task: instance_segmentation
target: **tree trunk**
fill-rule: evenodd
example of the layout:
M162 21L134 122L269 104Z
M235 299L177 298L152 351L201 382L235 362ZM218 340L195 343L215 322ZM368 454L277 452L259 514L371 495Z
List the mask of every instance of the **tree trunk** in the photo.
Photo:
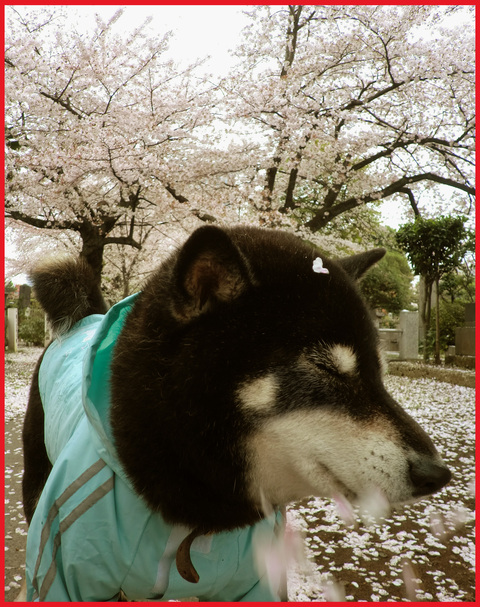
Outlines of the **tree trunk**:
M283 207L279 210L284 211L288 209L294 209L295 205L293 196L295 188L297 178L298 174L298 167L294 167L296 168L291 169L290 173L289 180L286 192L286 198Z
M93 270L96 282L100 287L103 267L103 259L105 244L105 238L96 227L96 226L86 221L82 225L80 232L82 240L82 248L80 256L84 258Z
M125 259L123 259L122 262L122 271L123 293L123 298L129 297L130 293L130 273L126 266Z
M274 187L279 165L281 158L277 156L273 159L273 165L267 169L266 176L266 182L263 194L263 199L265 204L269 207L271 206L272 199Z
M105 246L112 244L132 246L140 251L142 245L136 242L133 237L135 224L130 225L130 234L127 236L116 236L112 237L108 236L115 226L118 217L106 217L99 226L85 219L78 229L82 240L82 248L80 256L84 257L93 270L97 284L101 287L101 282L103 266L103 259Z
M96 283L100 286L101 284L101 280L103 267L103 263L104 245L99 245L94 247L84 242L82 250L80 256L84 257L89 265L93 269Z
M439 278L437 277L435 282L436 290L436 326L435 349L435 365L441 365L440 352L440 320L439 297Z
M418 289L418 308L420 316L421 323L419 332L419 336L420 340L424 340L425 336L426 310L426 303L427 299L426 292L426 282L424 277L420 276L419 284Z
M285 78L294 60L296 51L298 33L301 27L299 22L302 11L304 7L301 5L289 5L290 19L288 26L286 40L285 53L285 57L281 73L281 78Z
M286 35L285 48L285 56L280 75L280 78L286 78L294 60L296 51L298 33L301 27L299 23L301 14L303 10L303 5L289 5L290 19ZM285 146L289 139L282 135L277 147L277 151L273 160L272 166L267 169L266 180L263 195L263 200L268 209L271 206L275 182ZM291 195L293 201L293 190L295 183L293 182ZM284 209L294 207L285 205ZM296 181L296 174L294 178Z
M420 316L422 321L423 329L423 356L424 362L427 362L429 358L427 345L431 313L432 282L422 277L421 280L423 280L424 286L424 298L421 302L420 309Z

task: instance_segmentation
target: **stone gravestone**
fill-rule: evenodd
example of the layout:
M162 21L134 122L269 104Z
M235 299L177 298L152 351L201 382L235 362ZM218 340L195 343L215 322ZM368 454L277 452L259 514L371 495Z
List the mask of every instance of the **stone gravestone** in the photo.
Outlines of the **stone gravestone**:
M8 308L7 313L7 336L8 348L9 352L17 352L18 346L18 312L17 308Z
M19 293L19 297L18 306L19 310L21 310L29 308L31 304L31 295L32 289L28 284L24 284L20 286Z
M475 327L475 303L469 303L465 305L465 326L470 327Z
M455 334L455 364L472 368L475 368L475 303L465 305L465 326L456 329Z
M418 335L419 333L418 312L412 311L402 310L399 315L399 327L401 331L401 336L399 348L399 360L418 360Z

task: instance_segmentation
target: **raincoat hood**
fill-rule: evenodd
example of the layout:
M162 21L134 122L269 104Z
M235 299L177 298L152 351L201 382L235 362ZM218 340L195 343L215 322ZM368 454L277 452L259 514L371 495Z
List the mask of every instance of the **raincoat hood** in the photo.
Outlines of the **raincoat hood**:
M102 458L115 472L126 480L126 476L119 461L114 444L109 415L111 403L110 396L110 370L115 343L122 329L127 316L139 294L137 293L119 302L111 308L99 323L83 362L82 398L83 406L91 427L92 436L99 454Z

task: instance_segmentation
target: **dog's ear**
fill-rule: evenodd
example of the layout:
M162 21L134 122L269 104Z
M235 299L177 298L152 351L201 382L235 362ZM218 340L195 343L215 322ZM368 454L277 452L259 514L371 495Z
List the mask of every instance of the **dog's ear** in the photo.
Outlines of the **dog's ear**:
M340 264L349 275L356 280L360 278L365 272L385 255L386 251L384 248L379 248L338 260Z
M233 300L243 293L250 283L249 273L245 260L238 249L224 230L214 226L204 226L193 232L180 251L176 263L173 276L175 285L174 312L178 318L187 321L210 309L218 302L228 302Z

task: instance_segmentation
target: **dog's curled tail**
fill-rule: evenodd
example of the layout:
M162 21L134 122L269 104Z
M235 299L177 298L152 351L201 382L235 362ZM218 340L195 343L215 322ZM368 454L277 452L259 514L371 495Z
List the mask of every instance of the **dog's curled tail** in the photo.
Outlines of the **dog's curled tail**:
M105 314L108 308L103 298L98 282L95 278L93 270L83 258L65 257L46 258L32 269L29 276L33 284L33 288L37 299L46 313L55 337L60 336L71 328L76 322L91 314Z

